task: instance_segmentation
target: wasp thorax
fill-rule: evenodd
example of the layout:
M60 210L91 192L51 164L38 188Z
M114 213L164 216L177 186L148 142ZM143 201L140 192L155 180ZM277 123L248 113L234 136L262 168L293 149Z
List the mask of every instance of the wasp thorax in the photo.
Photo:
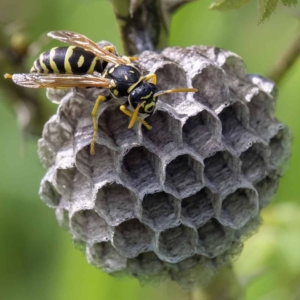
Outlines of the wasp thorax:
M136 87L131 92L128 99L130 104L133 108L135 108L140 104L142 104L140 109L139 112L142 113L151 114L154 110L157 101L157 97L154 97L154 94L158 92L158 88L154 84L147 82L143 82Z
M115 65L111 67L110 67L107 72L105 76L106 77L111 79L115 81L116 86L111 89L112 93L117 97L129 96L128 95L142 79L142 77L140 73L135 67L128 65Z

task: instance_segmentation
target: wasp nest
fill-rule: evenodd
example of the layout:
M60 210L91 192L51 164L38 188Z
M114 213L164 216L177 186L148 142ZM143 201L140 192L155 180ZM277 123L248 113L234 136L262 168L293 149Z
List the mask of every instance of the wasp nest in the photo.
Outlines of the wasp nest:
M288 129L273 117L277 92L274 83L260 76L246 74L243 62L236 54L217 48L201 47L167 48L159 54L148 51L142 53L136 63L144 73L157 73L159 90L180 87L193 87L199 89L197 93L179 93L159 97L156 112L146 120L154 127L150 132L137 121L133 129L128 130L129 118L120 111L119 107L127 99L114 99L106 103L101 103L98 115L99 130L94 155L90 155L89 151L93 130L91 115L94 102L99 94L108 94L107 90L91 89L48 90L48 97L59 104L57 113L45 125L42 138L39 142L39 155L47 171L40 188L40 196L45 203L56 210L58 222L72 234L74 240L82 246L90 263L112 274L126 274L145 280L159 280L170 277L184 287L202 284L222 265L229 262L241 250L243 240L253 234L260 222L259 211L268 204L275 193L290 150L290 135Z

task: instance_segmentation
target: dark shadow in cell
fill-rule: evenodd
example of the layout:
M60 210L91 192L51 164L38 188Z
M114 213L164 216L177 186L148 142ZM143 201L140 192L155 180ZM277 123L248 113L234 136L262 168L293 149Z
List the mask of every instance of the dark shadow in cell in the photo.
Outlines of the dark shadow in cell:
M155 231L161 231L171 227L175 225L179 220L179 209L180 207L179 200L175 198L171 195L164 192L161 192L153 194L147 194L144 198L142 202L142 216L141 220L149 226Z
M97 194L95 206L95 210L104 217L108 224L112 226L116 226L125 221L134 217L135 215L135 211L136 199L133 193L123 186L116 183L106 185L99 190Z
M198 192L194 195L183 199L182 202L182 207L181 211L182 221L189 226L193 226L197 228L212 218L214 214L213 203L213 198L214 196L208 188L204 188Z

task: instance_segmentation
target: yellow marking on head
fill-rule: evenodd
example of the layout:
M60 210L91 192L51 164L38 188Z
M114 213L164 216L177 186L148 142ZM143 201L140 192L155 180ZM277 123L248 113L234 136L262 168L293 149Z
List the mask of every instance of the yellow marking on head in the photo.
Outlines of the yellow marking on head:
M64 65L65 71L67 74L71 74L73 73L72 71L72 67L69 61L69 59L73 54L73 50L75 47L76 46L72 46L68 47L64 60Z
M131 73L136 73L132 70L128 71Z
M114 88L113 93L116 97L117 96L119 95L119 91L115 89Z
M54 60L54 58L56 50L59 47L54 47L56 48L52 48L50 51L49 57L50 65L54 73L58 74L59 73L60 73Z
M139 98L142 99L149 99L153 93L153 91L151 91L150 94L149 94L146 96Z
M124 76L126 80L128 80L128 76L126 75Z
M143 80L143 76L140 76L139 80L135 83L130 86L127 91L129 93Z
M116 84L114 80L112 80L111 79L110 84L112 88L116 88Z
M8 73L6 73L5 75L4 73L4 78L7 79L12 79L12 75Z
M99 58L95 56L91 64L89 70L88 68L87 74L92 74L94 72L95 66L97 62L98 59L99 61Z
M115 68L116 67L112 67L108 72L110 74L112 74L114 72Z
M42 53L39 58L40 62L40 64L42 68L44 71L44 73L49 73L49 70L44 62L44 53Z
M82 54L79 58L78 63L77 61L77 65L79 68L83 65L84 61L85 60L83 55Z
M150 103L146 105L145 104L144 111L147 113L151 113L153 110L155 106L155 102L152 102Z

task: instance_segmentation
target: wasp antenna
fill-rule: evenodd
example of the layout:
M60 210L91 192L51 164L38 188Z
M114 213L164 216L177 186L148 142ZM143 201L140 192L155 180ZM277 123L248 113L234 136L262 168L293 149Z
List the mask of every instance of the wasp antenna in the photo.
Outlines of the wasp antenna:
M6 73L5 75L4 73L4 78L7 79L12 79L12 75L8 73Z
M173 89L160 91L156 93L155 93L153 97L157 97L162 95L164 94L168 94L182 92L198 92L198 89L192 88L180 88L176 89Z
M143 102L136 107L132 115L132 117L130 123L128 127L129 129L133 127L137 119L137 116L139 112L140 107L145 103L147 102L145 101Z

